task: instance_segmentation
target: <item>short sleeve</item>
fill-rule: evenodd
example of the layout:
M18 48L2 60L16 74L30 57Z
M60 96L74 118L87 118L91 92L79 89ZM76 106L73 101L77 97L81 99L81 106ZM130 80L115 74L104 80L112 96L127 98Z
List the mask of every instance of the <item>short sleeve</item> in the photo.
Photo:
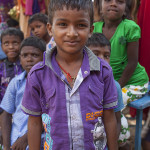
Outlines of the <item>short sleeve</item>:
M113 110L116 112L121 111L124 107L122 95L122 91L120 85L116 80L115 82L117 90L118 98L118 104L116 108Z
M102 33L102 28L103 22L96 22L93 24L94 28L93 33Z
M128 20L125 24L125 33L127 41L128 42L133 42L139 40L139 39L141 36L141 32L140 28L134 21L130 20Z
M42 108L41 110L40 97L40 93L39 95L40 91L39 93L40 88L36 83L35 78L36 80L36 77L34 71L31 75L29 72L27 79L26 85L25 87L25 91L23 97L22 105L21 107L24 112L25 113L29 115L38 116L42 115L41 114Z
M103 104L104 110L109 109L113 109L117 106L118 102L117 97L117 90L116 88L114 79L111 67L107 68L105 68L103 69L104 83L104 89Z
M15 79L17 78L13 78L8 85L8 86L5 93L0 106L2 109L11 114L13 114L15 111L15 107L16 93L16 85L15 87L16 80Z

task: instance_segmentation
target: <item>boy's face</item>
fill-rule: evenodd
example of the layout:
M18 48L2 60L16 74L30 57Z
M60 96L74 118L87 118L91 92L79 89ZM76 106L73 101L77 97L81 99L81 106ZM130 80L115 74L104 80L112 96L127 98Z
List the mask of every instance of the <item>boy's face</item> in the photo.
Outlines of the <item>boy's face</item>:
M53 18L53 22L52 25L50 24L47 25L47 27L49 34L53 36L57 46L57 49L58 53L60 52L64 54L73 54L82 53L80 52L83 48L88 38L91 34L93 30L93 27L90 27L90 18L89 13L84 10L79 10L79 11L75 9L74 10L70 9L67 10L64 6L64 9L55 11Z
M14 62L18 59L19 53L19 49L21 42L20 38L19 36L9 35L5 35L4 37L3 35L2 42L2 48L5 53L7 56L9 61Z
M37 62L38 64L38 62L43 60L43 52L39 49L32 46L26 46L22 47L20 54L20 62L24 70L26 70L26 71L28 74L30 70Z
M44 37L48 34L47 29L45 24L39 21L33 21L29 26L31 29L31 31L33 35L42 39L44 39Z
M110 63L110 47L108 46L101 47L99 46L89 46L89 49L91 49L95 55L102 59L103 59L109 63Z

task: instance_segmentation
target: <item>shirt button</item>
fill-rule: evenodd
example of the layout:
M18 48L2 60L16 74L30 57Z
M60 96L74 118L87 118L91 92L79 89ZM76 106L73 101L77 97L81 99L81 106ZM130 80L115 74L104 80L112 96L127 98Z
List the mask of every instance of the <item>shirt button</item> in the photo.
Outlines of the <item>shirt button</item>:
M76 115L72 115L72 119L75 120L76 119Z
M78 139L74 138L73 140L74 142L78 142Z
M88 74L88 71L84 71L84 74Z

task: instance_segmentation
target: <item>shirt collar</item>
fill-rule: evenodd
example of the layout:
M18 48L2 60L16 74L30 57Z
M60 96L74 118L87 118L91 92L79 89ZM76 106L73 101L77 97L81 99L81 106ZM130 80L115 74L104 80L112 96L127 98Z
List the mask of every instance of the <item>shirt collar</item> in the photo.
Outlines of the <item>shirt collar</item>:
M86 55L86 53L88 57L85 59L84 59L86 63L87 59L89 59L89 63L90 71L100 71L100 61L90 49L85 46L84 49L84 53L85 51L84 58ZM52 63L51 64L53 57L52 57L55 53L56 55L57 48L56 50L56 46L50 49L47 49L45 53L44 59L44 63L53 70ZM88 64L85 64L86 68ZM84 61L83 62L84 64Z
M20 81L24 80L27 74L27 72L25 71L23 72L19 75L17 76L19 81Z
M4 61L7 66L13 66L11 65L18 64L16 65L20 64L20 60L19 59L14 63L15 62L10 62L7 57Z

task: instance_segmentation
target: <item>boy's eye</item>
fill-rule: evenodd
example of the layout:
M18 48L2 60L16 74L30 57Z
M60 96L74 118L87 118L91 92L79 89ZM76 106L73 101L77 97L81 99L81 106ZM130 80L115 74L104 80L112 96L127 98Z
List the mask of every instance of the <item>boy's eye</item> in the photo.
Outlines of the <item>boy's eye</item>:
M18 46L20 44L18 42L14 42L13 44L14 46Z
M110 57L110 55L105 55L104 57L107 59L111 58Z
M59 26L67 26L67 24L65 23L58 23Z
M125 2L125 0L118 0L118 2Z
M6 42L2 44L5 46L8 46L9 44L10 43Z
M18 46L20 44L17 42L10 43L6 42L2 44L5 46L10 46L8 45Z
M26 58L27 56L27 54L21 54L21 57Z
M36 54L33 54L33 57L38 57L40 55Z
M107 2L112 1L110 0L103 0Z
M83 27L87 27L87 25L85 24L78 24L78 27L83 28Z
M35 26L38 28L39 28L42 26L40 25Z

